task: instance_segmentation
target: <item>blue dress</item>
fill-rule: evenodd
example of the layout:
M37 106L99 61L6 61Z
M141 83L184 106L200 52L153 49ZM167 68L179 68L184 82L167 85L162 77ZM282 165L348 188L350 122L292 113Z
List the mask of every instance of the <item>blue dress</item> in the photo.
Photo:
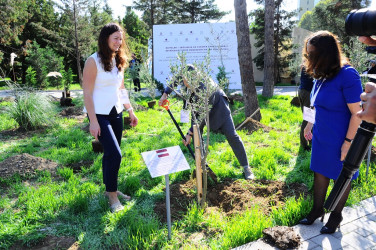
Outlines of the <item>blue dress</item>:
M315 122L313 129L312 149L310 170L319 173L331 179L337 179L342 169L342 161L340 161L342 145L346 136L351 116L347 103L353 103L360 102L360 96L362 89L360 77L357 71L352 66L344 66L336 76L328 80L316 80L316 86L312 91L311 95L322 85L317 95L314 105L316 111ZM359 172L354 175L353 179L358 178Z

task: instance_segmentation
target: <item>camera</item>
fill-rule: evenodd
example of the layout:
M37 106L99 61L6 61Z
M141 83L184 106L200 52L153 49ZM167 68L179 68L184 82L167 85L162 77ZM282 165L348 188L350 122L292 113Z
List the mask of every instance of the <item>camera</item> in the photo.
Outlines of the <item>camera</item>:
M371 143L373 138L376 131L376 125L364 121L363 120L358 129L356 134L343 163L343 167L339 176L334 185L332 190L327 199L323 207L330 211L334 210L346 189L351 181L353 176L359 168Z
M371 143L376 131L376 125L368 122L362 121L359 127L343 163L343 167L339 176L334 185L332 190L327 199L324 205L324 208L330 211L334 210L346 189L350 183L353 176L359 168ZM352 10L348 15L345 22L346 33L351 36L355 35L358 36L367 36L376 35L376 10L366 9L361 9L357 10ZM367 47L366 50L369 53L376 54L376 47Z
M376 35L376 9L371 9L363 8L365 9L353 10L348 14L348 15L345 22L345 29L347 34L351 36L369 36Z

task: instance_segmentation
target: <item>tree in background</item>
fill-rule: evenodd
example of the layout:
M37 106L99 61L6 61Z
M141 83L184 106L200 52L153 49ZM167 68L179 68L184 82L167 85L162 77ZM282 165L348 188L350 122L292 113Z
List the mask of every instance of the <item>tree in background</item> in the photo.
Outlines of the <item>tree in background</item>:
M0 1L0 64L0 68L1 76L2 77L13 75L12 71L16 72L12 78L13 79L16 75L18 62L17 64L17 60L12 67L10 67L11 53L15 53L19 58L23 51L23 46L22 42L19 37L25 27L25 24L31 15L27 12L28 2L21 0L15 0L13 1Z
M289 66L289 62L293 59L295 54L291 53L293 45L291 40L292 30L295 23L293 17L297 14L294 12L289 12L281 9L282 0L275 0L274 23L274 78L275 82L280 81L280 75L283 69L287 68ZM253 20L250 28L251 32L255 35L256 40L255 47L259 48L257 56L253 59L256 65L259 70L264 70L264 61L265 23L265 12L263 8L258 9L250 12L249 16L251 16ZM262 0L255 0L255 1L260 4L265 2Z
M341 42L350 46L350 37L346 34L345 29L345 21L347 16L352 9L366 8L370 4L370 0L322 0L315 6L313 10L304 14L301 19L298 25L302 28L312 31L327 30L333 33L338 36Z
M176 11L178 14L173 22L174 23L196 23L207 22L210 20L218 20L230 12L220 11L217 6L214 2L216 0L193 0L189 1L181 0L176 0L177 5L177 9Z
M225 15L229 13L229 12L220 11L217 6L214 2L216 0L193 0L189 1L181 0L134 0L134 8L140 11L143 11L142 18L149 26L150 30L154 24L184 23L194 23L207 22L210 20L217 20L221 19Z
M110 8L106 4L102 8L103 0L60 0L61 4L57 5L61 11L59 18L60 31L60 35L62 38L61 46L59 49L59 54L67 55L66 66L73 69L75 74L77 75L80 83L82 82L82 68L81 66L88 56L97 50L97 39L101 28L107 23L112 21L111 12Z
M134 11L129 10L126 14L122 21L123 25L126 30L127 34L133 38L139 43L144 44L142 45L147 45L150 34L147 24L143 21L138 18Z
M60 39L59 34L59 29L57 20L58 14L54 12L54 5L53 1L49 0L32 0L28 2L28 8L29 18L25 24L25 27L23 31L19 36L22 43L24 45L23 52L19 57L19 61L21 62L21 67L22 83L26 84L25 73L30 64L27 63L26 60L28 48L28 43L33 42L37 43L40 47L44 48L47 46L54 48Z
M60 72L63 68L63 57L58 56L56 52L50 47L42 48L35 42L32 46L30 50L28 50L28 55L26 59L27 64L31 66L34 71L35 69L36 75L36 85L32 87L34 87L42 89L48 86L52 86L53 82L54 82L53 78L49 79L46 75L50 72Z
M249 29L247 11L246 4L246 0L234 0L235 14L236 28L236 32L238 44L238 57L240 69L241 80L243 95L245 111L245 116L248 117L254 113L259 107L253 73L252 57L251 48ZM261 113L259 112L253 116L253 119L260 121L261 119Z
M83 18L84 14L87 10L89 2L89 0L61 0L61 5L58 7L63 11L63 15L66 22L64 24L64 29L67 33L66 32L67 45L70 39L72 41L70 45L74 52L70 51L70 54L74 56L76 63L76 68L80 84L82 84L82 77L81 56L80 45L84 45L85 48L87 48L87 44L80 43L81 39L87 38L89 28L87 24L88 19L84 20Z
M19 45L21 42L18 37L22 32L25 26L25 24L29 18L29 14L27 10L28 5L26 1L20 0L15 0L13 1L0 1L0 50L5 50L5 46Z
M274 58L274 48L273 44L274 40L274 12L275 8L274 4L274 0L265 0L265 24L264 31L265 29L264 38L264 79L262 95L268 97L272 97L274 92L274 68L275 70L274 63L275 65Z

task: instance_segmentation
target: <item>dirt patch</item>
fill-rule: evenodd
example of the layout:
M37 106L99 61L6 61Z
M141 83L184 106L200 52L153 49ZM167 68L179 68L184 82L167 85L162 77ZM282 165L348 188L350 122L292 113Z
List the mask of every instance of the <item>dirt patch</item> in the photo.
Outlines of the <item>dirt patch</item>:
M25 153L23 154L14 156L6 159L0 163L0 178L7 178L12 176L18 174L22 177L31 176L35 175L36 171L42 171L47 170L53 175L55 175L58 164L52 161L43 158L37 157Z
M256 205L262 207L265 214L267 214L271 211L271 207L275 206L279 207L284 205L285 199L287 197L295 196L297 198L301 195L308 196L308 188L303 184L296 183L287 185L284 182L263 180L248 181L238 180L226 179L219 183L213 184L208 188L207 200L208 202L208 207L214 207L219 209L228 216L241 212ZM190 203L195 202L197 196L194 192L195 186L195 180L190 180L170 185L170 194L171 216L173 221L181 218L186 213ZM165 200L156 203L154 210L161 218L164 223L166 220L166 211Z
M80 172L83 168L89 168L93 163L93 161L91 160L81 160L81 161L70 164L66 167L72 168L74 173Z
M30 247L23 246L22 242L18 242L9 249L14 250L22 250L26 249L31 250L43 250L58 249L62 249L75 250L80 249L78 244L74 238L72 237L64 237L48 236L42 240L35 245Z
M30 131L26 130L23 128L18 128L16 129L4 130L0 132L0 140L4 140L8 138L12 137L12 139L22 139L30 137L32 137L37 134L43 134L41 133L45 132L46 128L42 128Z
M232 93L228 96L229 102L232 106L236 100L237 103L238 102L243 102L244 100L242 95L236 92L234 93Z
M132 105L134 109L134 110L139 111L146 111L148 108L142 105L140 105L136 103L132 103Z
M79 120L79 122L83 122L87 116L86 113L83 113L83 108L81 107L76 107L70 106L72 107L68 107L62 110L59 114L64 117L71 118Z
M5 98L0 98L0 102L14 102L15 100L15 98L13 97L3 97Z
M79 116L83 115L83 112L82 107L70 107L63 109L60 113L61 116Z
M264 229L263 232L264 236L264 240L268 243L275 246L280 249L288 249L297 248L300 244L300 236L297 235L293 229L293 228L285 226L275 226L277 227L268 228Z
M249 120L244 124L242 125L240 129L242 130L246 130L249 132L246 134L250 134L259 129L263 129L264 132L268 132L274 129L270 127L263 124L258 121L251 118L247 119ZM235 126L236 128L241 124L244 122L244 121L239 124Z
M300 107L300 101L298 97L296 96L294 97L293 97L290 103L291 105L296 107Z

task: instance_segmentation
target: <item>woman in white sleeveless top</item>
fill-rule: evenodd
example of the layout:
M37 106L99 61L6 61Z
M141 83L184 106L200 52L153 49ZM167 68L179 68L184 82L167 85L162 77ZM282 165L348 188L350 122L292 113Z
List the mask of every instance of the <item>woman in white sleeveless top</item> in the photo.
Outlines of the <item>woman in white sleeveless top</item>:
M125 33L119 24L111 23L104 26L101 31L98 40L98 51L89 57L86 62L83 73L83 86L85 110L87 112L90 122L90 133L103 144L104 152L102 163L103 181L106 187L106 196L108 196L111 210L114 212L120 211L124 208L119 201L118 194L128 200L131 198L123 194L117 190L117 185L118 173L121 161L121 155L120 146L123 127L122 116L122 112L125 107L131 119L131 126L137 126L138 120L134 113L128 98L124 85L124 70L127 66L129 52L125 40Z

